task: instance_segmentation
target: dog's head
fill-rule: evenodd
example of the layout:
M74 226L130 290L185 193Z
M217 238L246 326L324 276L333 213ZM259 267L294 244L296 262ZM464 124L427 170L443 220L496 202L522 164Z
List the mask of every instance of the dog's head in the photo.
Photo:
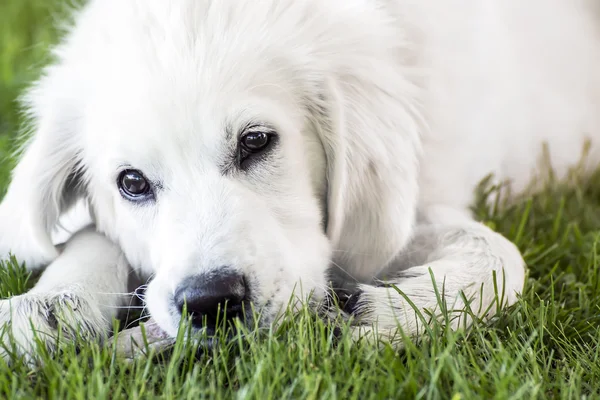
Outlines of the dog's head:
M390 25L380 11L344 1L231 1L199 2L190 0L177 2L92 1L79 15L78 22L58 52L59 60L30 92L29 103L37 128L35 134L51 156L39 161L50 181L41 184L40 197L48 228L77 197L88 199L97 228L120 245L131 265L153 276L146 295L150 311L165 331L175 334L184 302L197 318L212 320L218 307L226 307L228 313L238 315L253 304L267 323L285 307L293 294L302 300L309 294L319 298L325 294L328 267L343 268L348 278L367 282L408 240L415 215L417 193L418 121L415 107L417 90L407 71L402 71L402 34Z

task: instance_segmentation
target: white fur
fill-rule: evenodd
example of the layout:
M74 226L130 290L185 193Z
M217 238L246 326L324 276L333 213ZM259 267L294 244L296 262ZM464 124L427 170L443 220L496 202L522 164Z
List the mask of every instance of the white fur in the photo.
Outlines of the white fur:
M73 27L55 51L56 59L24 98L34 129L0 209L0 258L11 252L33 269L54 261L35 290L12 300L34 303L39 296L54 297L63 283L78 284L92 312L78 314L83 321L96 314L108 319L95 293L123 293L123 282L110 273L125 255L132 269L152 279L146 297L150 312L165 331L175 334L179 318L171 308L173 290L188 276L229 266L246 275L252 284L255 304L263 311L265 322L272 321L293 294L323 296L330 264L340 277L349 277L361 290L356 309L362 331L392 332L398 325L413 336L422 328L402 294L372 283L384 277L396 285L420 309L437 307L429 267L450 306L463 309L463 292L481 314L494 304L493 273L497 274L505 305L514 303L524 284L524 263L517 248L503 237L473 220L468 209L476 183L490 173L521 191L537 173L544 142L559 176L579 160L586 137L593 140L588 166L597 166L600 156L596 142L600 137L600 13L595 0L447 0L220 0L91 0L75 17ZM281 139L274 155L249 173L224 169L241 128L252 120L275 126ZM89 203L98 233L72 239L60 256L50 236L63 214L79 200ZM115 181L122 166L131 165L162 185L155 204L134 206L120 197ZM0 314L0 324L22 325L28 315ZM13 329L26 351L29 334ZM71 281L64 275L79 268ZM44 321L34 320L34 326L44 328Z

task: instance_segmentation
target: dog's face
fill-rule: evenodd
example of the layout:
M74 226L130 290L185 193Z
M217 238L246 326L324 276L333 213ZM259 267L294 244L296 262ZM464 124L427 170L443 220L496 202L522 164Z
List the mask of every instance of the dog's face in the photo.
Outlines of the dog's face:
M203 82L201 73L189 77L181 87L168 79L154 78L150 89L144 89L145 84L128 90L131 96L106 102L101 94L86 121L87 142L84 153L89 188L98 226L118 242L133 265L154 276L148 288L146 297L150 312L168 332L174 333L178 325L180 296L191 297L206 290L231 302L240 296L247 307L250 303L268 321L289 302L293 292L300 298L310 295L322 297L325 285L325 274L329 259L329 245L325 235L324 204L326 197L326 163L324 149L305 113L284 80L271 87L268 81L238 79L232 86L222 78L212 69ZM221 293L214 293L216 282L233 274L237 277L232 284L225 283Z
M417 193L418 124L412 108L415 85L398 72L398 48L387 48L400 33L388 27L363 22L381 17L379 9L338 1L282 2L92 1L64 45L57 52L60 58L28 95L29 109L36 122L39 141L49 156L40 161L40 188L37 201L46 229L53 227L63 210L78 197L87 197L98 229L120 245L130 264L153 277L145 296L151 313L169 334L176 331L183 306L204 317L213 316L216 306L228 301L234 315L251 306L268 322L295 297L323 297L330 260L344 267L353 280L367 281L407 242L415 216Z

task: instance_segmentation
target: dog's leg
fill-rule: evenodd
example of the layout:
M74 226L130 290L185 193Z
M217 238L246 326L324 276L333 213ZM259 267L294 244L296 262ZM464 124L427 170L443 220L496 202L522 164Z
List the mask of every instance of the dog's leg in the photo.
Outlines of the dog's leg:
M62 337L67 340L72 340L75 334L86 337L102 339L111 329L111 321L125 301L128 284L129 267L119 248L102 235L89 228L79 232L72 237L59 257L49 265L34 288L25 294L0 301L0 326L4 330L1 342L6 346L8 334L12 334L17 345L17 353L29 356L35 351L36 337L52 351L56 343L57 329L62 321ZM8 357L7 348L0 350L1 356Z
M448 321L453 329L471 324L472 318L465 309L480 317L489 317L503 307L514 303L524 284L525 274L525 264L519 251L513 243L484 225L472 220L468 213L440 207L427 210L409 247L405 249L395 262L384 274L390 280L383 280L381 285L361 285L358 292L346 302L346 310L357 318L358 327L355 333L368 335L375 332L380 337L389 339L396 335L399 326L408 337L415 337L424 332L425 325L432 321L431 313L440 321L443 317L443 308L447 311ZM445 306L440 308L440 298Z
M50 181L47 175L49 167L43 170L44 166L41 160L52 159L53 155L44 150L43 138L35 137L27 148L12 175L11 183L5 196L0 205L0 260L8 260L9 253L13 254L19 262L24 263L28 269L34 269L48 265L58 254L48 233L52 227L45 225L45 219L43 202L52 202L56 199L44 198L47 183L40 182L41 178Z

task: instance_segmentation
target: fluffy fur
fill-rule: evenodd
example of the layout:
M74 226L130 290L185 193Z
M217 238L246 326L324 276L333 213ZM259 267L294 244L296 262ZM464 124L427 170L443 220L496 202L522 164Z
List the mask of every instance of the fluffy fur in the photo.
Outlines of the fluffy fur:
M490 172L520 192L536 174L544 142L558 176L579 160L586 139L600 139L600 13L595 0L327 0L92 0L74 15L74 24L54 51L55 59L24 99L34 127L0 208L0 259L11 253L31 269L49 265L38 285L29 293L0 302L0 325L10 327L24 353L31 349L32 328L53 333L54 310L75 302L73 318L84 329L102 337L125 297L129 268L150 281L145 300L151 313L165 331L174 336L180 317L173 307L173 292L186 278L201 273L217 274L225 266L244 274L251 288L253 304L263 312L262 324L271 323L293 295L324 297L328 279L355 292L345 310L357 317L359 333L392 335L398 326L414 337L422 325L406 298L420 309L436 310L437 302L430 269L450 308L461 310L466 299L482 317L496 312L495 275L504 306L514 303L524 284L525 264L515 245L472 218L469 211L475 185ZM240 171L231 160L240 132L251 122L274 126L280 137L274 152L247 171ZM132 165L161 187L152 204L134 205L121 198L115 182L120 171ZM69 233L86 225L84 209L89 209L93 226L74 235L61 253L55 232L65 214L75 216ZM600 161L597 145L591 149L588 168ZM394 283L401 293L380 282Z

